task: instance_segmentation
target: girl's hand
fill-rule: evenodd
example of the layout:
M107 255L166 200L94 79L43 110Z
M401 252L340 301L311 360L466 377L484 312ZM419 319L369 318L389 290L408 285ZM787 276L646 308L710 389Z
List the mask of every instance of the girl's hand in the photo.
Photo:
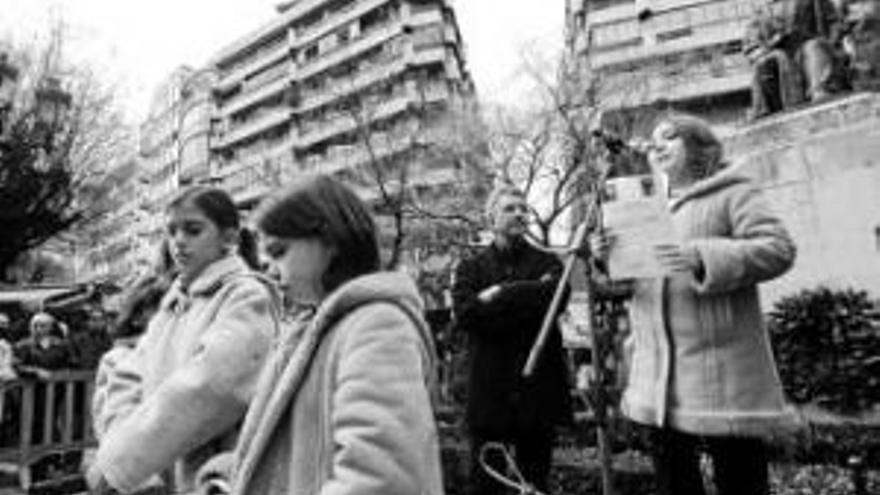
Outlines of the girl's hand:
M611 250L616 242L616 237L613 232L608 229L599 229L589 237L589 242L590 250L594 258L602 262L607 262Z
M672 272L689 272L694 274L698 278L702 278L703 268L703 264L698 251L692 247L680 244L664 244L654 246L654 251L658 261L662 267Z

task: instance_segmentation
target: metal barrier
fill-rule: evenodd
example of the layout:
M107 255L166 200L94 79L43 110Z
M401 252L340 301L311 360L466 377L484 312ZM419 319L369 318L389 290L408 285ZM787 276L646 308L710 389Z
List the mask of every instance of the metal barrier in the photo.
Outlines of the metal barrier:
M81 452L96 444L91 422L90 407L94 384L94 371L52 371L30 369L22 373L25 377L10 381L0 382L0 464L14 465L17 469L20 488L28 490L33 486L32 465L48 455Z

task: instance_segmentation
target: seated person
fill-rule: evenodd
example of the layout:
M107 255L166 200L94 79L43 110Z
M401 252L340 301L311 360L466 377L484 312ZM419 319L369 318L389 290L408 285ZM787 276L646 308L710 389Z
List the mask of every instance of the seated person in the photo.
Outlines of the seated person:
M754 118L758 118L793 107L803 101L802 80L800 73L791 56L791 39L783 18L769 11L764 11L749 23L744 39L744 53L754 67L752 86L752 110Z
M791 29L793 41L797 47L798 61L802 68L805 81L806 98L816 104L826 100L833 94L849 89L850 85L846 67L846 56L843 49L842 42L844 27L840 14L831 0L795 0Z

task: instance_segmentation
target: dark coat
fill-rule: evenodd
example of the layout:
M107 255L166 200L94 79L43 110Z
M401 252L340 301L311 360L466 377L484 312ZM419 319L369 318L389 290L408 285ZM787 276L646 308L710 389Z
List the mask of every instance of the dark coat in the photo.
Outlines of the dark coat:
M84 330L72 330L69 338L73 361L72 365L77 369L90 370L96 370L102 355L112 347L112 342L108 334L104 330L92 329Z
M570 404L568 376L562 352L561 336L555 323L534 375L527 382L520 374L540 328L562 272L562 264L557 258L522 242L503 252L494 244L459 265L453 286L454 310L457 328L469 335L469 362L467 420L472 431L479 434L508 436L516 432L546 428L570 420ZM487 304L476 299L481 291L495 284L501 284L501 293Z
M70 368L73 361L71 350L69 343L61 339L54 337L50 337L48 346L44 348L39 346L36 340L29 338L20 341L14 345L13 353L19 365L39 368L47 370L57 370Z

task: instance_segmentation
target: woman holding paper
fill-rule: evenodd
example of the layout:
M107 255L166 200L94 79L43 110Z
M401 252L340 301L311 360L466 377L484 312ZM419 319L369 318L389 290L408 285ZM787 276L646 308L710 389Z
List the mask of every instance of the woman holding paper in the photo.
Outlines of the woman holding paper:
M654 130L647 154L653 170L666 179L670 209L680 242L655 247L656 256L668 275L635 281L631 309L631 368L622 401L623 413L635 422L649 427L658 493L682 495L705 494L699 464L698 448L704 448L713 460L715 482L719 495L768 495L767 456L762 436L793 423L785 402L762 317L757 285L786 273L795 258L795 247L779 219L770 211L760 191L745 177L724 165L721 143L706 122L690 116L674 115L665 117ZM592 244L607 255L607 241ZM604 237L613 240L613 231Z

